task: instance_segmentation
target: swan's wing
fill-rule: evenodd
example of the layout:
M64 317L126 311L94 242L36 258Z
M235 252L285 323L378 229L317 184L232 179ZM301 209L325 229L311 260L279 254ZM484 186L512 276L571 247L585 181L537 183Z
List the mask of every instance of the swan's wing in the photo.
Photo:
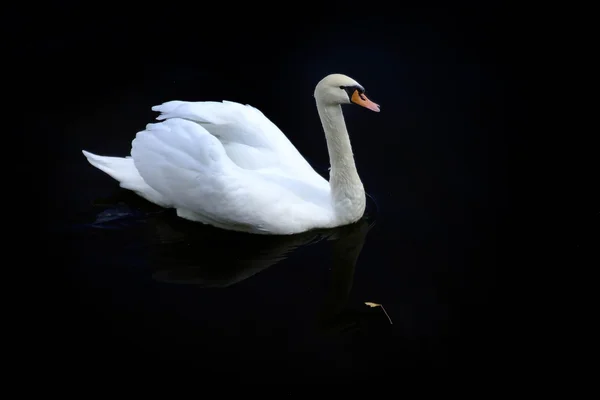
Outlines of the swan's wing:
M316 173L313 169L279 128L260 111L252 106L229 101L217 102L206 101L201 102L170 101L151 108L161 113L156 119L161 120L167 120L173 118L181 118L193 121L200 125L221 142L229 158L241 168L253 170L266 168L277 169L299 176L306 176L313 180Z
M222 212L229 206L224 201L223 194L238 190L239 183L236 179L226 178L230 161L218 139L211 135L201 126L191 121L180 119L170 119L162 123L148 124L145 130L138 132L132 143L131 154L137 170L147 184L167 198L175 208L195 210L199 202L207 214L217 215L220 204Z
M295 183L284 186L287 181L284 174L268 180L258 171L241 168L232 161L219 140L198 123L186 119L172 118L159 123L149 124L144 131L138 133L132 144L132 157L139 173L146 183L167 198L174 207L194 213L203 220L218 226L236 226L242 229L273 231L301 228L306 224L321 219L328 222L331 217L328 203L324 202L325 195L313 201L306 198L305 192L293 189L297 187ZM288 226L276 226L281 220L294 221Z

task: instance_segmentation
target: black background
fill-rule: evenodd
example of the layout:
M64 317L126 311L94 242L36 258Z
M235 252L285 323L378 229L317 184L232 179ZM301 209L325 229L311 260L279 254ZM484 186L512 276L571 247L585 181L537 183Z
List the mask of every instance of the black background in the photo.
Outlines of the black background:
M57 305L49 318L51 342L72 365L94 365L101 362L132 366L178 362L248 382L261 381L267 373L281 382L315 382L333 377L373 378L416 366L458 367L494 364L508 346L510 333L504 319L511 293L499 286L500 268L515 268L517 203L513 164L522 111L520 71L524 68L521 9L501 4L446 4L402 2L393 6L375 2L330 2L319 4L293 3L270 6L253 3L227 4L86 5L59 4L28 18L41 33L21 48L34 53L43 67L35 91L42 108L35 118L52 158L46 194L48 229L67 226L81 213L89 213L93 200L113 192L117 184L85 162L81 149L104 155L127 156L134 135L155 117L150 107L168 100L232 100L257 106L286 133L304 156L322 172L328 167L327 153L312 95L316 82L329 73L344 73L359 81L382 110L378 115L356 107L344 109L361 178L376 204L377 222L359 258L353 291L356 310L363 300L387 304L395 325L379 319L361 328L360 339L341 336L325 340L311 332L302 333L305 310L291 319L264 304L304 304L289 281L318 282L327 249L307 250L271 274L237 290L211 295L167 289L178 305L166 312L155 292L138 285L143 274L120 268L127 263L114 241L100 244L86 237L77 242L72 235L51 236L51 261L57 265ZM206 315L197 311L199 303L220 298ZM303 277L296 265L315 265ZM252 329L235 321L256 320ZM325 292L328 286L320 281L316 286Z

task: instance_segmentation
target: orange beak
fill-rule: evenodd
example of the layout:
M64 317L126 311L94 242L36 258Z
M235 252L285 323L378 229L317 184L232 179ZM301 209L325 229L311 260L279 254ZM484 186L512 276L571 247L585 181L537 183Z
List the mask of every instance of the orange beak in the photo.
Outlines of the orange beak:
M377 104L368 99L364 94L365 93L359 93L359 91L355 90L351 98L351 101L356 104L376 112L380 112L380 106Z

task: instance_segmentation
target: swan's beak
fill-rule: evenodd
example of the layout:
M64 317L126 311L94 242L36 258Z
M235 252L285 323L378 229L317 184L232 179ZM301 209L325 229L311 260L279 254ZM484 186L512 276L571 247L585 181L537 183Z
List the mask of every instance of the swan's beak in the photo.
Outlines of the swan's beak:
M351 98L352 102L359 105L376 112L380 112L380 106L377 104L368 99L364 94L365 93L359 93L359 91L355 90Z

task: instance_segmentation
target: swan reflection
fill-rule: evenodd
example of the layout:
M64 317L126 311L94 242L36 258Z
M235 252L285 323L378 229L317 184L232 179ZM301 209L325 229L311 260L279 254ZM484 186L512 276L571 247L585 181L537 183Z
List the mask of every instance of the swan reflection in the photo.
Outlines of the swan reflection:
M331 250L331 279L319 318L322 323L341 313L348 299L352 287L355 267L369 231L375 223L374 213L368 211L364 217L354 224L326 230L318 230L287 236L254 235L222 230L181 219L169 212L150 208L126 193L119 192L118 197L102 204L103 210L96 215L93 227L123 231L129 231L129 239L134 225L134 236L143 248L141 252L149 262L153 279L161 283L195 285L204 288L228 288L250 278L284 260L299 248L327 241Z
M316 231L287 236L271 236L240 234L209 228L199 230L197 225L171 218L157 218L155 225L157 237L162 245L153 247L160 262L153 276L157 281L182 284L195 284L203 287L222 288L231 286L249 278L284 260L300 247L311 245L325 240L333 242L333 267L334 275L341 275L341 271L352 270L362 247L366 234L370 227L368 218L364 218L354 224L331 230Z

